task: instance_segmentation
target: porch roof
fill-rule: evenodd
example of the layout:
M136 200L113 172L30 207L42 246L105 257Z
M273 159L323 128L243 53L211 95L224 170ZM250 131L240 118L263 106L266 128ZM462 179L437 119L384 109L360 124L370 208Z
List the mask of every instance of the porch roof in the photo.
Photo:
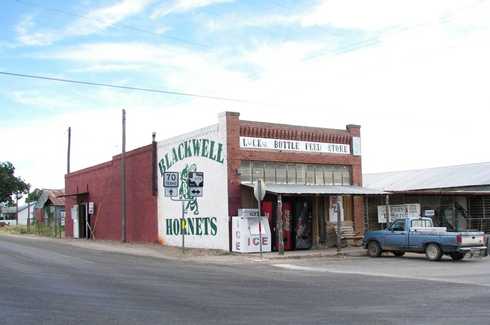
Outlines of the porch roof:
M388 193L380 190L374 189L365 188L360 186L348 185L350 186L328 185L314 185L292 184L266 184L266 191L273 193L280 194L317 194L340 195L377 195L388 194ZM251 183L242 183L242 185L253 188L255 184Z

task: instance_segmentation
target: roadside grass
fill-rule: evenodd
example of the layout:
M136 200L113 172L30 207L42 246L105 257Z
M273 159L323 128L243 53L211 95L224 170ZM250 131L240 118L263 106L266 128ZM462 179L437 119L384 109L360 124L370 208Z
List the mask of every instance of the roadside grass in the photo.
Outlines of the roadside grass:
M0 233L4 233L22 235L26 235L30 234L35 235L49 237L60 237L60 231L61 233L61 238L64 238L64 227L61 227L61 229L55 229L55 227L50 225L40 224L32 224L28 229L27 225L6 225L0 228Z

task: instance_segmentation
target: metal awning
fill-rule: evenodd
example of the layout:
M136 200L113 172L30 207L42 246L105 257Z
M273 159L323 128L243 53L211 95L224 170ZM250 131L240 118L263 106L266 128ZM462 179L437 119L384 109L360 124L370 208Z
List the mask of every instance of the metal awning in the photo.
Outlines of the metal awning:
M267 193L268 192L279 194L316 194L339 195L379 195L388 194L388 192L381 191L381 190L365 188L360 186L355 186L351 185L347 186L327 185L313 185L291 184L266 184ZM242 183L242 185L253 188L255 184L251 183Z
M77 193L65 194L57 196L59 198L63 197L78 196L88 195L89 194L88 190L87 192L79 192Z

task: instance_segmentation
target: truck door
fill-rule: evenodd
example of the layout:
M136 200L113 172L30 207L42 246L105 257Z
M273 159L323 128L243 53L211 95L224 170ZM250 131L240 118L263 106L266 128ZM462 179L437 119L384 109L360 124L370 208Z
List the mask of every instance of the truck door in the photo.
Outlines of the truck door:
M386 232L384 240L384 249L391 250L397 250L407 248L408 244L408 232L405 228L405 219L400 219L393 222L390 226Z

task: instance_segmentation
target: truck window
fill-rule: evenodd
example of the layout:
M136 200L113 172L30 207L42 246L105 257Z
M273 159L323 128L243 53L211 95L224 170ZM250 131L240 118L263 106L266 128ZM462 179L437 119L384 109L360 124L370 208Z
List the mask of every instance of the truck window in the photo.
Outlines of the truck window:
M391 225L390 230L393 231L404 231L405 229L405 220L397 220Z
M411 227L420 227L425 228L432 227L433 225L431 220L425 219L415 219L411 221Z

